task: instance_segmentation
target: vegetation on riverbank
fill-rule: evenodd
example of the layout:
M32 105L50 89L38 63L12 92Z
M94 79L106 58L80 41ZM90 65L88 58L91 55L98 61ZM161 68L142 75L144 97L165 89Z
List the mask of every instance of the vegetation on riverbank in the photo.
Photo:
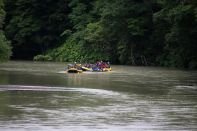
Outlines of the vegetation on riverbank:
M57 1L51 0L18 0L14 1L10 0L5 0L5 9L7 13L5 28L7 38L11 41L13 49L13 59L31 59L35 56L34 60L44 60L65 61L92 62L99 60L108 60L112 63L119 64L142 65L169 66L191 68L197 68L197 36L197 2L194 0L178 0L176 1L168 0L112 0L108 1L104 0L61 0Z
M2 0L0 0L0 61L3 61L8 60L11 54L11 48L9 44L10 44L8 40L6 38L4 34L3 27L5 15L4 6L4 4Z

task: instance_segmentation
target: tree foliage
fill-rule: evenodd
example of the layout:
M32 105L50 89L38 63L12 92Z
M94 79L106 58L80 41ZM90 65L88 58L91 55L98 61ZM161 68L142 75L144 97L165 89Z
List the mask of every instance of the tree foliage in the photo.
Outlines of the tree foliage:
M11 48L9 44L9 41L7 41L6 37L5 37L3 29L5 14L4 8L4 4L2 0L0 0L0 61L8 60L11 54Z
M56 1L52 0L18 0L14 1L10 0L6 0L6 8L7 14L6 23L6 27L5 29L7 37L11 40L12 40L13 50L13 58L24 59L32 59L33 56L40 53L45 54L47 50L52 48L57 47L61 40L60 35L64 29L68 26L67 17L67 15L69 11L67 8L67 2L63 0Z
M98 60L107 60L117 64L146 65L173 66L176 67L197 68L197 53L195 53L197 49L196 38L197 40L197 2L194 0L178 0L174 1L170 0L94 0L61 0L57 1L51 0L17 0L13 2L12 0L6 0L6 9L7 13L5 30L7 37L11 40L13 48L14 58L31 58L38 54L45 55L57 61L68 61L91 62ZM43 58L39 56L34 58Z
M196 2L194 1L185 1L181 0L183 1L172 1L168 3L168 1L165 2L162 9L154 14L154 21L155 25L153 34L156 38L152 42L158 45L160 43L159 47L161 52L157 58L158 58L159 64L166 66L185 67L196 68L197 66L197 54L195 53L197 49L197 45L196 42L197 38L194 36L197 36L196 16L195 11L197 9Z

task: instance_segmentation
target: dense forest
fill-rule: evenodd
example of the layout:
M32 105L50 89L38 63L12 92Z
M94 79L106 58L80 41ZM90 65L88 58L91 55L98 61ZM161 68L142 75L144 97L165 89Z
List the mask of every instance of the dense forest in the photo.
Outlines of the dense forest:
M6 39L3 28L4 22L5 17L4 4L2 0L0 0L0 61L4 61L8 59L9 59L9 58L11 54L11 49L9 41Z
M190 68L197 68L197 0L107 0L47 0L4 0L4 4L1 0L0 5L0 59L7 59L11 54L10 50L12 46L12 54L11 59L33 60L39 60L66 61L71 62L75 61L80 62L94 62L97 60L107 60L115 64L141 65L160 66L166 66Z

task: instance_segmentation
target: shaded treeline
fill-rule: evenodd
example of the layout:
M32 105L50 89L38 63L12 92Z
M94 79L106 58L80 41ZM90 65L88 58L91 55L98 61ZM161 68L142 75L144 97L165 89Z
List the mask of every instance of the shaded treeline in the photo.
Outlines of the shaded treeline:
M10 0L5 0L7 14L6 21L5 31L8 39L12 41L13 50L13 54L12 59L31 59L36 55L40 53L44 54L49 49L57 47L61 44L61 39L60 34L67 28L68 24L67 16L68 12L66 0L57 0L59 1L51 0L14 0L16 1Z
M0 61L3 61L9 59L9 58L11 54L11 49L9 43L10 45L9 41L7 41L6 37L5 37L3 29L5 14L6 14L4 10L4 5L3 0L0 0Z
M4 27L7 38L11 41L13 49L12 59L33 59L33 56L40 55L34 58L37 60L42 59L46 60L65 61L92 62L99 60L107 60L117 64L146 65L173 66L176 67L197 68L197 2L193 0L110 0L54 0L4 0L7 14Z

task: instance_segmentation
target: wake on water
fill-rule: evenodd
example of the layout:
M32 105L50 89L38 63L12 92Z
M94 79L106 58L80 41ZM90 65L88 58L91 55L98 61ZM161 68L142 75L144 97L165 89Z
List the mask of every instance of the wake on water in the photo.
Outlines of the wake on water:
M120 95L120 93L108 90L99 89L95 89L79 87L73 88L75 87L61 87L45 86L35 86L19 85L0 85L0 91L32 91L49 92L78 92L92 94L106 95L111 96L116 95L114 96L119 95Z

